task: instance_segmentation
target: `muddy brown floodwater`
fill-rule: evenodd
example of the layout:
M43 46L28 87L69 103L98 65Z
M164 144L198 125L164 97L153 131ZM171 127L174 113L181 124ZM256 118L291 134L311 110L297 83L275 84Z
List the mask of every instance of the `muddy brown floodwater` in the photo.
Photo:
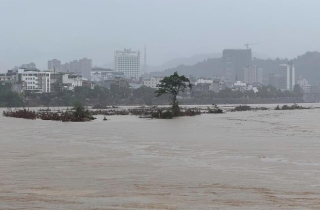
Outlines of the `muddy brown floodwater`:
M136 209L158 209L187 210L212 209L245 210L258 209L262 210L279 209L320 209L320 108L309 110L237 112L218 115L204 115L193 117L183 117L171 120L160 120L140 119L134 116L110 116L108 121L103 121L100 115L94 122L78 123L66 123L50 121L17 119L0 117L0 209L72 209L76 210L99 209L109 210Z

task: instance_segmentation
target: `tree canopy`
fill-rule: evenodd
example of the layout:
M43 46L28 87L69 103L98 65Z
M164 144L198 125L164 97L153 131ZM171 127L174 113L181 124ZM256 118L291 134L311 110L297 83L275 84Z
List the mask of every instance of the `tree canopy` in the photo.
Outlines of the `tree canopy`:
M177 97L180 92L185 92L186 89L192 89L192 85L190 82L190 80L183 75L181 76L176 72L174 72L174 74L170 76L166 77L163 78L157 86L158 90L155 91L158 97L164 94L170 94L172 98L172 110L175 117L178 113L179 109L178 104Z

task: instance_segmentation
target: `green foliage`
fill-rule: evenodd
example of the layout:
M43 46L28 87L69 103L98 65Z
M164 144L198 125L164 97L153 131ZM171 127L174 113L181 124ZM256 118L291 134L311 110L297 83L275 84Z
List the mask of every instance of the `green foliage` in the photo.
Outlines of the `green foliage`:
M141 102L143 102L147 105L152 105L152 102L155 97L154 89L149 87L144 86L140 86L142 87L133 90L133 97L137 100Z
M0 83L0 107L20 107L24 106L24 103L22 98L18 93L11 91L11 90L10 86L1 85Z
M215 104L213 108L207 107L208 111L207 113L219 114L224 112L223 111L222 109L221 109L216 105Z
M75 101L77 102L74 102L73 107L73 111L74 109L73 113L74 117L78 119L88 118L89 119L93 119L93 118L89 111L87 109L86 111L84 107L79 101Z
M278 98L293 97L297 97L301 98L302 94L301 93L286 91L282 91L274 87L269 85L270 86L263 86L258 88L258 92L256 93L255 94L253 90L247 91L233 90L229 88L224 89L226 90L222 90L218 93L211 91L207 92L203 92L193 91L192 96L195 98L203 99L210 98L232 98L236 99L241 98Z
M169 110L164 112L163 112L161 116L162 119L172 119L175 115Z
M310 108L299 106L298 104L294 104L290 106L286 105L283 105L281 109L279 106L279 105L274 109L276 110L289 110L304 109L308 109Z
M300 85L298 84L296 84L293 89L293 93L297 96L302 96L303 95L303 91Z
M183 92L187 89L192 89L192 84L191 86L190 80L183 75L181 76L176 72L174 72L174 74L168 77L164 77L157 86L158 90L155 91L158 97L164 94L170 94L172 98L172 113L174 116L178 116L179 112L179 107L177 99L178 93Z

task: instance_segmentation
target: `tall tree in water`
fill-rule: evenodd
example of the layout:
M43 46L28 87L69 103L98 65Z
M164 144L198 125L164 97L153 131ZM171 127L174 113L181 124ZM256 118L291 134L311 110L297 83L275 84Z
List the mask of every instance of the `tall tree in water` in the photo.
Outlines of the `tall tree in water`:
M188 89L192 89L192 85L190 82L190 80L183 75L181 76L176 72L174 72L174 74L168 77L164 77L157 86L158 90L154 92L157 94L157 97L162 95L165 94L170 94L172 98L172 112L173 116L177 116L179 113L179 104L177 100L177 97L180 92L185 92L187 88Z

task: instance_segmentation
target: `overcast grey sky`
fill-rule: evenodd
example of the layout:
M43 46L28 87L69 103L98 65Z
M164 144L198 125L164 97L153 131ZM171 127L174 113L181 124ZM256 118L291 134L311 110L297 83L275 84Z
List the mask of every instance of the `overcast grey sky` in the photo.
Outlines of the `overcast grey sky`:
M48 59L56 58L64 62L85 57L93 59L93 65L100 65L112 61L114 50L129 48L143 51L144 44L147 44L148 52L148 64L153 65L158 65L173 58L204 53L220 52L225 48L244 48L245 42L259 42L259 45L252 46L254 51L274 57L287 57L292 58L307 51L318 51L320 46L320 28L318 22L320 18L320 0L314 0L112 0L0 0L0 72L15 66L34 61L39 68L46 69Z

